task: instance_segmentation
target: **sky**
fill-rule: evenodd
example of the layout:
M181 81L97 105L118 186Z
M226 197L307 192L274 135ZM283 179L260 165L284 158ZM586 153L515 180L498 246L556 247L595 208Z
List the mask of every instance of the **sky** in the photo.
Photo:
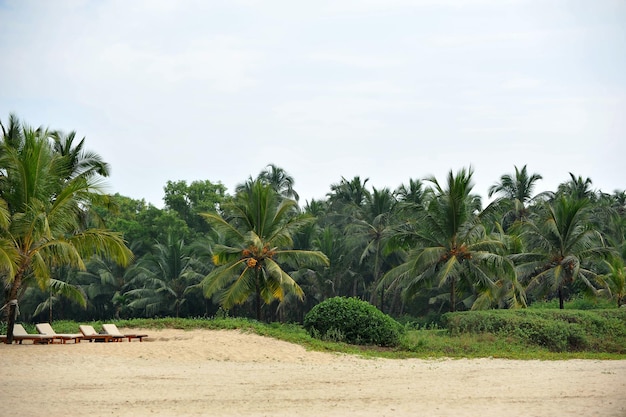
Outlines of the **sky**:
M593 188L609 193L626 188L626 0L510 0L318 0L314 1L196 0L0 0L0 120L6 122L11 112L31 126L43 126L85 137L86 148L101 155L112 167L106 191L140 199L162 208L166 181L221 181L232 195L235 186L254 176L272 162L293 177L302 202L324 198L333 184L359 176L369 187L394 189L412 179L434 177L443 182L450 171L473 167L474 191L486 197L489 187L518 167L543 176L535 191L553 191L572 174L593 180Z

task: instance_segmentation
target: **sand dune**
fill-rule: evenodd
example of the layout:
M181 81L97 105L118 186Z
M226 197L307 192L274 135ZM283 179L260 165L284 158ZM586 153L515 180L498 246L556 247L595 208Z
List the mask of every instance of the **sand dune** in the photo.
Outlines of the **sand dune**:
M233 331L181 330L145 330L151 336L142 343L81 343L74 345L0 345L0 415L35 416L386 416L609 416L626 417L626 361L571 360L567 361L521 361L490 359L466 360L403 360L365 359L349 356L306 351L303 347L268 338Z

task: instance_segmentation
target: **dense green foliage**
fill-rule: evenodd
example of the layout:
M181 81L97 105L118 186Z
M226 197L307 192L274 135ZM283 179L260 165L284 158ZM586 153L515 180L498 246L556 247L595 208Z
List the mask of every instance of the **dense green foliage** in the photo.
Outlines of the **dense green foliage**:
M626 309L598 310L590 310L584 311L574 310L525 309L523 310L504 310L482 311L448 313L443 316L445 325L452 335L458 335L464 333L485 333L494 334L500 337L513 337L531 345L537 345L556 352L592 350L597 351L617 353L626 353Z
M567 309L572 299L578 304L572 308L617 308L626 302L626 192L617 190L611 194L593 189L591 179L569 174L556 190L533 194L542 176L523 167L503 176L489 188L490 205L484 207L473 182L473 168L461 168L443 178L410 179L396 188L373 187L365 177L343 178L331 185L325 198L300 203L294 179L273 163L229 192L219 181L200 180L189 183L174 179L165 183L162 209L121 195L102 195L98 186L110 169L98 155L85 151L85 140L77 141L75 135L29 128L12 117L2 126L3 144L0 154L0 280L6 290L0 295L0 305L18 297L22 323L59 320L94 321L174 317L211 317L224 310L230 316L256 318L262 321L302 323L306 314L322 301L336 297L357 297L413 328L444 326L441 316L447 311L502 310L544 306ZM556 350L591 348L597 342L562 324L544 325L526 338ZM121 250L121 236L132 251L133 263L111 261L111 253L92 251L101 238L114 239ZM32 268L18 268L14 242L29 244L19 249L33 256ZM77 258L68 243L86 239L85 230L100 231L85 248ZM421 335L418 344L408 335L400 341L411 351L430 346ZM464 334L458 337L491 338L490 333ZM326 338L344 339L345 334L337 331ZM436 347L439 339L430 332L429 339Z
M304 326L313 336L324 339L343 341L347 343L363 345L395 346L399 343L402 327L395 320L367 302L355 298L339 297L333 297L322 302L311 309L304 319Z

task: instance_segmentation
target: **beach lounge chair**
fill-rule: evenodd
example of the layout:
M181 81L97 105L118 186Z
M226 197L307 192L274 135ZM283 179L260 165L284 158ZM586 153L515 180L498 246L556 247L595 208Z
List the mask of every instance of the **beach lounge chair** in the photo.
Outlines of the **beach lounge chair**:
M124 338L106 334L101 334L96 332L92 325L80 325L79 328L83 336L83 339L88 340L90 342L94 341L99 342L107 342L122 341Z
M104 324L102 325L104 333L120 337L127 338L129 342L133 339L137 339L141 342L144 337L148 337L148 334L122 334L119 330L115 324Z
M54 340L58 340L64 344L68 341L72 340L76 343L79 343L83 336L82 334L66 334L56 333L52 327L49 323L39 323L35 326L40 335L42 334L54 336Z
M53 336L38 334L29 334L21 324L14 324L13 337L13 342L20 344L25 340L29 340L33 342L33 344L48 344L55 340ZM0 340L4 343L6 343L7 337L6 335L1 335Z

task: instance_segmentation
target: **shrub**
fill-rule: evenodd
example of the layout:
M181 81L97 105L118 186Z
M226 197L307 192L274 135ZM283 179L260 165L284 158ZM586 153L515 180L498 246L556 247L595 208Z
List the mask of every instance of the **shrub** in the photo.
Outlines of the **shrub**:
M528 344L541 346L555 352L589 350L623 353L626 349L626 312L615 309L609 310L554 310L542 309L534 310L526 309L524 310L503 310L462 312L445 314L444 318L447 329L453 334L472 333L492 333L497 335L512 336Z
M395 346L399 344L402 326L391 317L383 313L371 304L356 298L336 297L325 300L317 305L305 316L304 327L314 337L326 340L341 340L351 344L387 346Z

